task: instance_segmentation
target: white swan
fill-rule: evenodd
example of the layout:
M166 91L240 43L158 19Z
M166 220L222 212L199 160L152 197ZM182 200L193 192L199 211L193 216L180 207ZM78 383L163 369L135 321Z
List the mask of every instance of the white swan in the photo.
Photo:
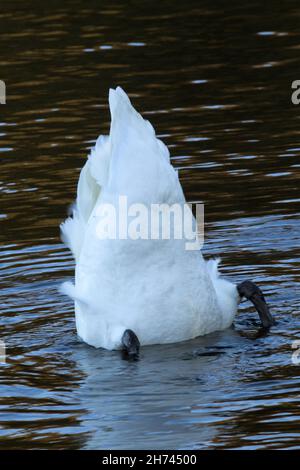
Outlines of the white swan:
M273 322L261 292L256 285L247 280L238 286L220 277L218 271L218 260L204 261L200 250L188 251L185 246L186 239L178 240L173 237L169 240L100 238L97 225L103 218L102 206L109 203L118 208L119 196L127 196L128 204L143 203L147 208L152 204L184 204L185 200L177 173L171 165L168 148L155 136L154 128L136 112L125 92L119 87L108 94L111 116L110 136L100 136L81 172L78 184L76 204L73 209L73 215L61 225L62 239L72 252L76 261L75 285L68 282L63 284L62 291L74 299L77 333L87 344L112 350L121 348L134 356L138 354L139 345L178 342L226 328L232 324L242 295L249 298L257 307L264 326L269 327Z

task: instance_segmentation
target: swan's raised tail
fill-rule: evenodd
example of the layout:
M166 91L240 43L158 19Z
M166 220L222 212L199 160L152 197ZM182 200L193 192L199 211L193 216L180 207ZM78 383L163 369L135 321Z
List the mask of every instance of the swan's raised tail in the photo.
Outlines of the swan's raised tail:
M127 95L119 86L118 87L109 91L109 102L111 117L111 124L109 136L100 135L86 162L81 171L77 188L77 198L72 210L72 217L68 218L61 226L61 232L62 240L71 251L76 261L79 260L88 222L102 190L107 189L111 194L126 195L130 202L145 203L169 203L183 202L184 198L177 173L170 163L169 152L163 142L156 138L154 130L149 121L143 119L141 115L134 109Z
M163 142L156 138L155 132L150 122L146 120L135 110L126 93L118 86L115 90L111 89L109 93L109 101L111 116L111 123L109 139L110 143L110 158L109 175L107 187L110 192L117 194L126 195L131 202L150 204L151 203L174 203L182 201L182 191L178 179L177 173L170 163L169 151Z

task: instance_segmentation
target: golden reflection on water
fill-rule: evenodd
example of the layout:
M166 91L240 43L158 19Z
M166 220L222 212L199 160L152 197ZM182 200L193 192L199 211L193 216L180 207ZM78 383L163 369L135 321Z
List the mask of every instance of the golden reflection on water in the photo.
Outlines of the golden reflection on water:
M5 448L238 448L299 448L300 368L291 364L292 341L299 338L299 197L300 153L299 108L291 103L291 84L299 69L299 8L273 1L273 14L257 2L218 10L211 2L175 4L171 2L101 2L92 1L86 6L75 0L64 4L55 0L45 9L42 3L32 0L25 5L12 1L0 6L0 71L7 88L7 104L0 107L1 209L1 302L0 333L7 343L7 363L0 367L0 447ZM224 274L238 281L251 277L261 283L269 298L277 323L268 336L259 335L255 314L243 305L234 329L182 344L145 348L141 362L133 365L120 361L119 354L93 350L76 339L72 305L56 291L59 283L73 274L73 260L60 242L58 227L74 197L78 174L86 155L99 133L107 133L109 126L107 95L110 86L122 85L138 108L153 124L161 138L167 143L189 200L204 200L206 211L206 256L222 255Z

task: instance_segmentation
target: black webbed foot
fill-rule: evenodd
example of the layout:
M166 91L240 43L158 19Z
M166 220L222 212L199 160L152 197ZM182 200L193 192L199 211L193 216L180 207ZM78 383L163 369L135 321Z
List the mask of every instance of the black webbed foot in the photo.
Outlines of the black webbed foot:
M238 285L237 288L239 294L241 298L245 297L247 299L251 301L254 305L259 315L263 328L270 328L275 322L270 312L262 292L256 284L251 281L247 280Z
M138 360L139 356L140 343L138 338L132 330L128 329L126 329L122 337L122 348L123 358L129 360Z

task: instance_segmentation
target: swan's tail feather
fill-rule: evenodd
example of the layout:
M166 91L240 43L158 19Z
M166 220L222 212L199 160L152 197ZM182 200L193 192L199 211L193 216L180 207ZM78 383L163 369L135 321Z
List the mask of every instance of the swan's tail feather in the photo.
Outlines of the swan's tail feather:
M126 132L130 132L131 145L137 141L138 143L140 139L145 140L145 144L156 144L157 138L156 140L154 128L151 123L143 118L135 109L132 105L130 99L121 87L117 87L116 89L109 89L109 102L111 117L110 139L113 145L117 143L119 139L126 139Z
M88 303L76 290L76 288L72 282L68 281L62 283L59 288L59 292L69 297L80 304L84 309L89 308L89 304Z
M121 106L126 106L130 108L134 109L131 104L130 100L128 96L120 86L119 86L115 89L109 89L109 108L110 106L111 119L113 120L116 116Z
M146 120L135 110L126 93L118 86L115 90L111 89L109 93L109 101L111 116L110 140L111 150L110 166L108 184L110 191L121 194L125 194L133 200L145 203L153 202L177 202L182 200L182 191L173 167L170 163L169 151L162 141L156 138L155 132L150 122ZM170 194L175 195L172 201L168 200Z
M88 160L83 167L80 173L77 189L77 193L76 206L78 210L78 214L81 219L86 223L88 222L89 218L97 200L100 191L99 187L91 173L90 165L90 161Z
M89 169L91 175L100 187L104 186L108 179L109 166L110 158L110 141L108 136L100 135L97 140L96 143L89 156Z
M154 146L158 155L160 154L170 162L170 154L168 148L161 140L156 137L154 128L150 122L141 116L132 105L128 96L120 86L115 89L109 89L109 102L111 117L111 124L110 137L113 143L120 137L120 130L122 138L124 137L123 131L125 129L135 132L135 140L139 141L140 139L144 140L146 144Z
M67 218L60 226L61 234L61 238L64 244L69 248L73 255L76 261L78 259L83 240L84 232L84 223L80 219L78 213L74 207L73 209L73 213L72 217Z
M214 258L216 259L212 259L208 260L206 264L208 272L213 282L219 278L220 274L218 269L221 261L221 258Z
M210 277L215 290L219 306L223 314L223 319L222 328L227 328L232 324L239 300L238 292L235 284L234 284L228 280L221 277L218 269L221 259L219 258L207 260L206 264L207 270Z

